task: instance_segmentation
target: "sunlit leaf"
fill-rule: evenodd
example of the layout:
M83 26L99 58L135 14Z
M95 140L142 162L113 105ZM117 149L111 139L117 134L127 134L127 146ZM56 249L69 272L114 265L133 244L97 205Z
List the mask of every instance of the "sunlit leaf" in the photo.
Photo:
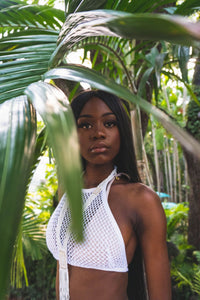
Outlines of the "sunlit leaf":
M59 40L59 44L51 59L50 65L55 66L68 50L75 44L87 37L94 36L117 36L129 39L151 40L158 41L163 40L177 44L188 45L200 45L200 23L192 23L181 17L165 15L163 14L151 14L147 13L143 14L133 14L122 12L107 10L97 10L88 12L80 13L69 15L64 24L60 33Z
M72 216L72 229L79 239L82 237L82 212L81 189L81 166L79 150L79 146L74 118L67 98L63 92L57 88L49 84L41 82L38 82L30 85L25 91L45 123L48 134L49 141L52 147L58 168L58 174L63 188L67 193Z
M42 6L37 4L27 4L27 1L13 0L15 1L7 0L2 2L1 0L0 9L0 27L8 29L12 27L16 29L20 29L29 27L33 28L42 29L47 29L52 30L59 29L61 25L65 18L64 11L45 5ZM5 31L4 29L3 35Z
M22 96L8 101L0 105L0 188L0 233L1 237L0 258L0 299L4 299L3 297L10 272L10 267L13 248L15 241L23 209L26 190L30 174L34 150L36 131L36 125L35 112L32 106L28 102L25 96Z
M67 65L66 67L60 68L56 68L49 71L44 75L44 78L52 78L50 79L62 78L68 80L81 81L89 83L93 87L107 91L116 95L119 97L124 99L131 103L139 105L141 109L148 113L152 114L168 131L172 133L175 138L180 142L183 147L194 154L198 157L200 157L200 143L196 141L193 137L173 122L171 118L162 111L151 104L142 98L138 96L133 94L126 88L121 86L113 81L113 80L99 74L93 70L83 67L75 65Z
M4 1L0 7L0 35L1 33L0 45L0 102L22 95L25 88L33 82L39 81L42 74L48 70L48 63L51 55L56 47L56 43L60 28L64 21L64 12L45 5L41 6L36 4L29 5L25 2L16 0L12 1Z

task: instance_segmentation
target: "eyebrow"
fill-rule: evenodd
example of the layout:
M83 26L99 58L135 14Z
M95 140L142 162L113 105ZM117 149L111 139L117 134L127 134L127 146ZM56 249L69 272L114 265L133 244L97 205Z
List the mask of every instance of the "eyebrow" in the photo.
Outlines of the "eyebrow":
M89 118L93 118L93 116L89 114L85 114L83 115L79 115L78 119L81 118L85 118L85 117ZM109 113L104 113L102 116L102 117L110 115L114 115L115 117L115 114L111 112L107 112Z

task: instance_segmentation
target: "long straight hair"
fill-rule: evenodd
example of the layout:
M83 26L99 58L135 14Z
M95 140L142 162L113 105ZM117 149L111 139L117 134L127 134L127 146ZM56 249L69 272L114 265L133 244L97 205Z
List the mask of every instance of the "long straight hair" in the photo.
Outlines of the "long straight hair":
M104 91L98 90L91 90L80 93L77 97L75 97L71 103L72 110L75 118L77 120L82 110L85 105L90 99L95 97L101 99L111 110L115 114L120 135L120 149L118 154L114 160L114 163L117 167L117 171L128 174L130 178L130 182L141 182L141 181L137 167L137 163L134 149L130 118L129 107L128 103L120 99L114 95ZM132 261L129 266L128 277L128 283L127 292L129 300L146 300L146 289L144 275L143 263L141 250L139 243L135 252L134 257ZM85 162L83 158L83 167L85 167Z

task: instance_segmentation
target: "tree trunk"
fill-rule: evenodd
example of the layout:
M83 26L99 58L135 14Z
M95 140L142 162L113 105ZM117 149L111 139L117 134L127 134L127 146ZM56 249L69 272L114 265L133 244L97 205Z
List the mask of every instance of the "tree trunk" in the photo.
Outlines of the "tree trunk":
M189 219L188 238L188 242L193 245L200 251L200 161L193 155L185 150L184 151L185 157L187 162L189 179L190 179L190 184L189 207ZM187 113L188 120L187 121L186 128L196 139L200 141L200 106L193 100L191 100L188 106ZM200 54L199 58L196 63L194 75L193 80L194 91L199 100L200 98Z
M160 191L160 169L159 165L158 154L156 142L156 138L155 129L153 121L153 118L151 118L152 130L153 145L154 151L154 158L156 174L156 190L160 193L161 189Z
M190 180L190 184L189 205L189 219L188 238L188 242L199 250L200 250L200 186L199 182L200 178L200 161L197 161L197 160L194 156L189 153L185 152L185 157L187 161L188 169L188 173Z

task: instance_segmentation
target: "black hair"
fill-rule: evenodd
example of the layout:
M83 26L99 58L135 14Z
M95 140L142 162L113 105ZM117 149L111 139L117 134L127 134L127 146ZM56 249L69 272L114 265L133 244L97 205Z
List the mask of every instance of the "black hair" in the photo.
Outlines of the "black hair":
M81 93L76 97L72 100L71 104L72 110L76 120L77 120L83 108L88 101L92 98L96 97L102 100L111 110L115 114L118 124L120 135L120 151L115 159L114 163L117 167L118 172L120 172L128 174L130 178L130 182L141 182L141 181L137 167L137 163L135 155L131 126L129 107L128 103L114 95L104 91L98 90L89 90ZM139 244L136 250L132 261L129 266L128 279L128 285L127 292L129 300L146 300L146 287L144 275L143 263L141 250ZM83 161L83 167L84 165L84 159Z

